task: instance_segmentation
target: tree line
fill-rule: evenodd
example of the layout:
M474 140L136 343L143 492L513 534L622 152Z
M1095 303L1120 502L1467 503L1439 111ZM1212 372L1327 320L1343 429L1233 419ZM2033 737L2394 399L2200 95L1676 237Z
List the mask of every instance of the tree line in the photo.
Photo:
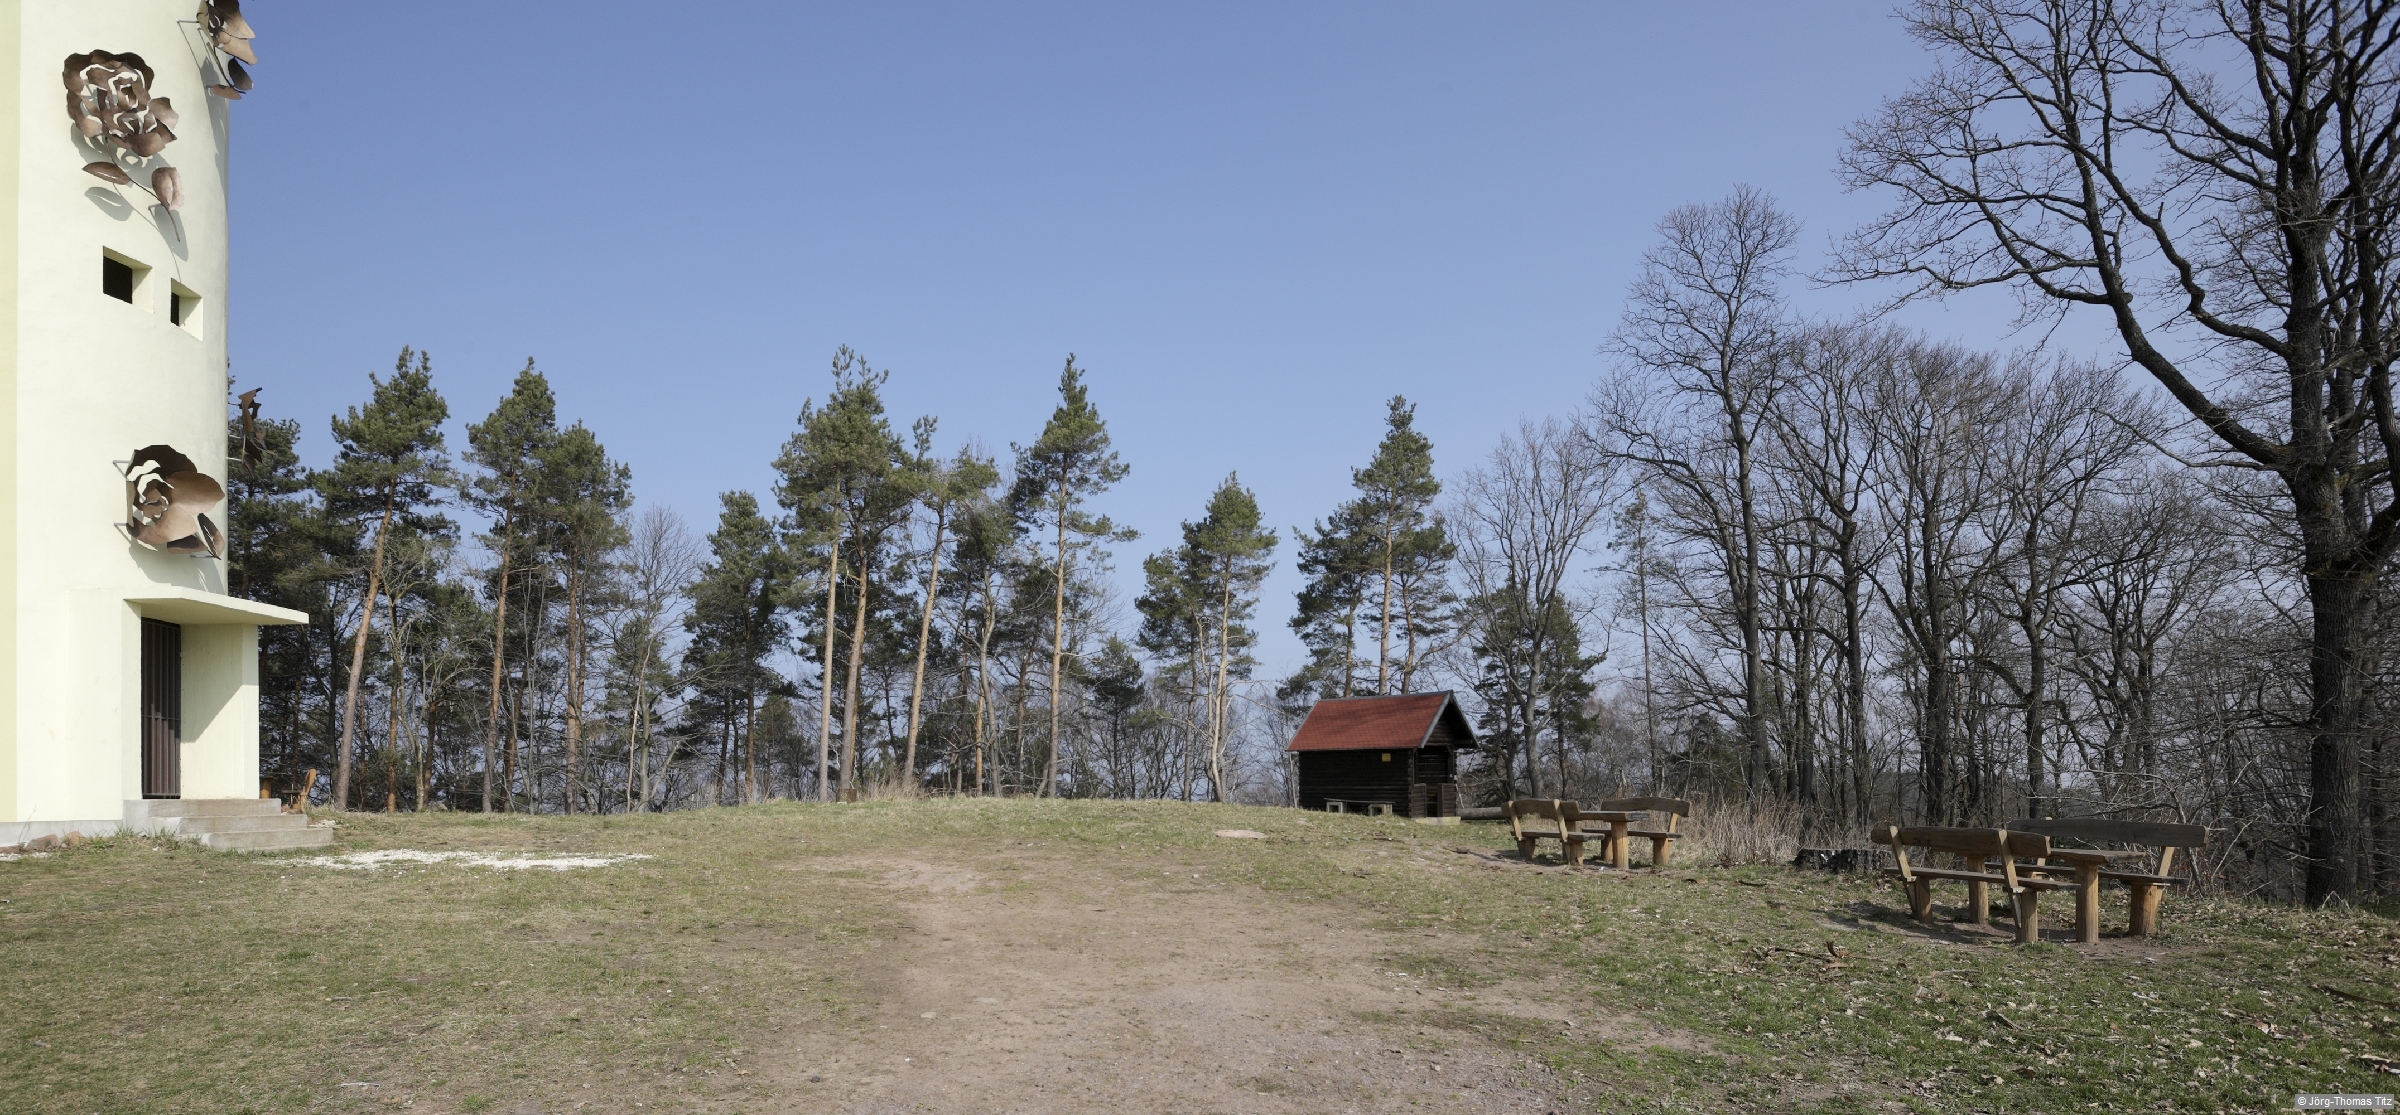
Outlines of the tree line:
M898 791L1288 801L1280 746L1315 700L1450 688L1468 701L1484 743L1465 774L1469 800L1642 788L1790 805L1807 837L1838 841L1881 819L1981 824L2029 813L2172 817L2222 829L2210 869L2238 884L2326 903L2400 891L2389 567L2400 542L2400 425L2390 390L2398 113L2387 75L2392 2L2235 7L1926 0L1903 15L1941 67L1852 129L1842 173L1897 200L1810 273L1797 264L1801 222L1755 189L1670 212L1630 289L1593 388L1445 477L1407 399L1386 400L1383 437L1339 505L1302 527L1266 524L1254 493L1231 473L1117 597L1114 549L1138 539L1099 510L1128 472L1071 356L1049 422L1027 443L938 451L934 418L899 424L882 402L889 374L844 348L777 456L770 498L730 491L701 539L663 509L634 510L630 475L581 424L560 425L547 383L531 363L452 460L428 358L409 350L332 429L332 463L303 467L296 423L234 423L234 590L312 613L311 626L261 631L263 732L273 770L330 772L316 792L349 807L620 811ZM2099 353L1987 349L1890 325L1897 303L1991 286L2016 293L2025 325L2096 310L2122 343ZM1285 553L1303 578L1288 621L1306 657L1282 677L1257 677L1262 582ZM1803 280L1897 294L1847 319L1801 316L1786 297Z

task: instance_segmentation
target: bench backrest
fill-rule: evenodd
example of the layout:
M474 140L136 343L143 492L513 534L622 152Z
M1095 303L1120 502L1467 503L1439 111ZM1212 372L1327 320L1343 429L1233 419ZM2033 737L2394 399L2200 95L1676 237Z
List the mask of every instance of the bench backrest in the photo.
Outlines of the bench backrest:
M1690 816L1691 804L1688 800L1662 797L1627 797L1604 800L1595 807L1602 811L1641 811L1664 817L1664 830L1670 833L1675 832L1678 818Z
M1511 825L1513 834L1521 841L1526 837L1526 821L1545 821L1549 823L1536 826L1539 835L1552 836L1564 833L1569 826L1568 818L1574 813L1574 803L1550 799L1513 799L1504 805L1503 810Z
M1889 824L1875 827L1870 839L1893 847L1900 878L1914 882L1906 850L1913 847L1958 855L1976 866L1977 870L1989 871L1988 861L1997 858L2005 887L2012 895L2022 890L2014 864L2018 857L2039 858L2049 855L2049 840L2046 835L2001 829L1921 827L1903 827Z
M1972 858L2002 856L2038 858L2049 855L2049 838L2044 834L1993 828L1905 827L1884 824L1871 833L1874 842L1901 848L1914 847Z
M2037 832L2057 840L2075 840L2098 844L2116 843L2192 849L2206 846L2208 830L2204 826L2174 823L2116 820L2092 818L2067 819L2020 819L2007 822L2007 828L2013 831Z
M2208 830L2204 826L2176 823L2116 820L2097 818L2072 818L2068 819L2021 819L2008 822L2010 829L2041 833L2052 839L2080 841L2093 844L2130 844L2156 848L2155 874L2166 875L2173 869L2175 849L2198 849L2206 846Z
M1688 817L1691 812L1691 804L1688 800L1660 797L1628 797L1604 800L1598 804L1597 809L1609 811L1643 811L1667 814L1678 817Z

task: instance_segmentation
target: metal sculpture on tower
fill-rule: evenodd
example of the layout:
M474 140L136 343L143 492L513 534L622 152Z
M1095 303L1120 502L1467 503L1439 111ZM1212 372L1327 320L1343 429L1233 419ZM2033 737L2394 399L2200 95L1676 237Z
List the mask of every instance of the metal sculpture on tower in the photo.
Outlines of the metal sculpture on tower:
M132 540L153 550L197 556L224 557L224 535L207 514L226 498L222 484L202 473L191 459L169 446L157 443L137 450L123 469L127 490L127 531Z
M169 98L151 96L150 87L156 75L138 54L95 51L68 57L64 71L68 112L80 136L112 157L88 162L83 171L113 184L134 185L134 180L117 158L128 156L144 160L156 155L176 138L172 129L180 120ZM179 174L171 165L153 168L147 188L168 210L180 210L184 199Z
M251 43L256 34L241 14L239 0L204 0L196 18L211 49L224 55L219 60L225 81L208 85L208 93L229 100L238 100L255 85L244 64L256 65L258 60Z
M119 149L139 159L154 156L176 138L171 128L180 120L169 99L150 95L155 73L137 53L114 54L97 50L67 57L63 76L66 87L68 112L80 133L90 141Z

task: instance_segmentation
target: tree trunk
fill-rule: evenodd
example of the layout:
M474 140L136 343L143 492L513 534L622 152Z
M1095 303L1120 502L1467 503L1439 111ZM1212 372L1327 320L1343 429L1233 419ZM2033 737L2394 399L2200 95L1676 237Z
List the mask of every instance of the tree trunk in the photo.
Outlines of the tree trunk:
M978 654L974 735L974 748L976 783L975 795L980 797L985 791L985 763L990 702L990 645L992 629L996 614L992 568L987 561L982 582L984 612L978 634Z
M1225 588L1219 614L1215 683L1211 698L1211 723L1208 758L1211 802L1224 802L1222 758L1225 736L1225 722L1230 711L1228 699L1230 610L1233 578L1229 568L1224 575Z
M743 717L741 746L743 755L743 804L755 804L759 801L755 741L755 721L757 710L756 688L754 684L746 695L746 705Z
M833 704L835 630L838 612L838 587L840 582L838 529L828 545L827 593L824 620L825 627L821 666L820 732L817 751L817 798L822 803L832 800L830 783L828 779L829 745Z
M2312 906L2352 898L2361 892L2360 852L2364 833L2361 777L2362 739L2370 714L2366 682L2371 667L2371 618L2374 606L2374 577L2372 571L2330 570L2313 563L2307 585L2314 615L2310 662L2312 690L2310 765L2309 856L2306 878L2307 899Z
M1025 739L1026 703L1029 695L1031 663L1021 651L1017 659L1018 674L1014 688L1016 696L1013 723L1015 762L1017 770L1022 773L1026 767L1027 747ZM996 773L996 781L1004 798L1006 771Z
M1343 672L1339 697L1346 698L1355 695L1356 668L1355 661L1355 634L1358 606L1354 599L1346 610L1344 623L1345 639L1343 655Z
M1729 404L1728 424L1737 448L1739 516L1742 535L1736 616L1744 651L1746 741L1749 754L1749 781L1753 791L1767 787L1771 759L1767 732L1764 651L1761 629L1761 566L1752 473L1750 434L1738 411L1733 411Z
M513 511L503 515L502 539L495 605L495 619L489 705L482 777L482 809L486 814L492 811L494 769L498 762L505 656L505 626L513 550Z
M439 689L420 671L420 684L424 687L425 699L422 721L422 732L416 743L416 769L414 787L417 811L426 811L429 807L431 777L430 773L437 742L435 735L439 702Z
M904 777L913 784L915 778L915 760L921 722L921 704L931 627L938 591L941 551L946 523L946 508L937 508L936 529L930 554L925 605L922 613L912 686L904 756Z
M386 505L381 518L371 559L370 572L360 626L354 637L345 699L332 805L337 810L348 809L351 759L366 646L371 627L380 586L380 575L389 527L394 513L394 494L387 490Z
M1863 574L1855 565L1850 550L1854 531L1845 526L1842 579L1844 610L1845 738L1848 745L1852 796L1852 817L1862 825L1872 823L1872 781L1868 766L1869 744L1867 734L1867 677L1864 642L1865 608Z
M1649 577L1646 497L1638 490L1634 493L1635 507L1633 549L1637 612L1641 639L1644 730L1650 770L1650 793L1663 794L1667 792L1663 772L1663 754L1658 742L1654 692L1652 633L1648 587Z
M395 625L393 635L391 671L391 696L388 701L387 750L387 784L391 798L396 801L400 772L403 712L405 703L405 667L400 645L405 630ZM391 613L396 617L396 601Z
M1067 575L1067 550L1066 537L1071 505L1069 501L1071 492L1062 469L1058 492L1057 563L1054 588L1054 626L1049 683L1049 752L1044 781L1039 797L1053 796L1057 785L1060 744L1060 704L1062 689L1064 614L1064 592Z
M1207 650L1205 607L1195 603L1191 615L1193 640L1188 662L1187 681L1186 738L1182 753L1182 783L1179 789L1180 799L1188 802L1194 799L1194 788L1203 771L1202 748L1203 728L1202 697Z
M2024 739L2027 768L2027 817L2045 818L2050 808L2045 791L2045 691L2047 683L2047 617L2042 604L2046 591L2036 550L2038 529L2029 526L2026 533L2028 582L2018 619L2027 647L2027 687L2024 718Z
M540 661L538 654L539 620L546 612L546 599L536 602L535 581L526 582L527 633L524 650L519 660L514 696L509 706L509 723L503 762L503 811L514 812L515 775L518 768L520 742L524 739L525 702L528 694L536 690L534 675ZM528 774L528 800L538 801L536 780L538 775Z
M1381 616L1379 640L1377 695L1389 694L1388 671L1392 609L1392 591L1395 542L1393 524L1387 519L1383 526L1382 537L1384 553L1381 569L1381 587L1380 602Z
M580 569L570 569L568 579L568 640L567 673L564 718L565 768L564 809L571 815L579 812L580 783L579 778L579 757L582 733L582 714L584 695L584 638L580 608ZM571 555L570 560L580 564L580 555Z
M871 585L866 541L863 537L859 540L861 555L857 570L858 597L854 610L854 623L848 655L843 714L843 746L840 772L841 788L846 791L856 785L857 743L857 706L859 697L863 656L864 631Z

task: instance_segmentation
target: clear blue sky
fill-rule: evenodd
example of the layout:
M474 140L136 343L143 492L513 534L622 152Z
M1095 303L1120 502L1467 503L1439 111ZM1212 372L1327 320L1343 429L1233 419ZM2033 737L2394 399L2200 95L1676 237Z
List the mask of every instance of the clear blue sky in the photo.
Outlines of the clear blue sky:
M263 386L268 414L304 420L304 452L322 461L327 416L356 401L404 342L428 350L459 427L488 410L529 355L552 377L565 419L581 419L632 469L640 498L677 507L704 534L723 489L770 490L768 464L841 343L889 369L896 418L938 414L945 449L973 436L998 453L1039 433L1067 352L1092 371L1093 396L1133 472L1101 508L1145 533L1117 558L1129 591L1141 554L1168 544L1224 474L1237 469L1275 525L1305 523L1334 505L1379 435L1385 397L1409 395L1447 473L1468 465L1522 416L1570 412L1604 365L1595 353L1660 214L1748 181L1806 219L1811 252L1876 209L1879 199L1844 195L1832 172L1843 130L1927 63L1880 4L1119 4L447 3L255 3L258 91L234 107L232 353L243 386ZM1268 674L1291 667L1289 541L1261 612ZM1917 321L1976 343L2005 344L1996 314L1959 307ZM1864 301L1861 291L1804 294L1826 313Z

